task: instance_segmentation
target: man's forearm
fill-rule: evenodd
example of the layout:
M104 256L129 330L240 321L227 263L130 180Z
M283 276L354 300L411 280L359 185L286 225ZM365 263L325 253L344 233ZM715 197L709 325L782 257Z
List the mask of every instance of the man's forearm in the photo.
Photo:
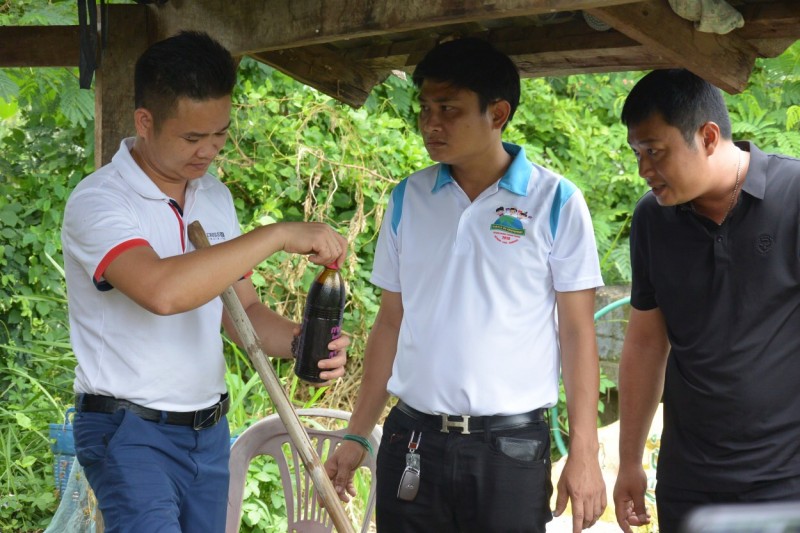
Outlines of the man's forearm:
M620 370L619 397L620 423L620 464L640 464L648 432L661 397L663 386L663 378L660 382L649 372L643 372L637 368L643 364L630 359L621 361Z
M599 448L597 433L597 407L599 396L599 369L595 359L593 364L587 360L583 368L564 372L564 382L567 399L567 408L570 431L570 455L574 452L583 452L596 455Z
M377 423L381 416L389 398L387 387L388 380L390 376L396 348L396 341L387 345L376 339L375 335L381 336L381 329L374 329L365 354L364 371L355 407L348 426L348 432L364 436L369 434Z
M364 371L357 401L347 429L350 433L367 436L378 422L389 398L387 387L396 353L403 312L399 293L390 293L385 291L382 297L381 309L378 314L367 342L364 359Z
M291 359L293 355L291 349L294 329L298 326L294 322L280 315L262 303L253 303L246 310L248 317L253 325L265 353L272 357ZM231 331L226 326L226 331L241 348L241 343L236 336L230 335Z
M633 309L631 314L622 352L619 373L620 423L620 464L640 464L648 431L662 395L669 347L663 317L658 309L643 311Z

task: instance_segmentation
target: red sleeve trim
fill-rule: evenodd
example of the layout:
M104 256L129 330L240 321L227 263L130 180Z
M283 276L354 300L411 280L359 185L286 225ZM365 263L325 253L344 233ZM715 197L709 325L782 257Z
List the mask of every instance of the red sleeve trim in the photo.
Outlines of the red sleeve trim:
M123 242L114 247L106 254L97 267L93 277L95 284L99 283L103 277L105 270L111 262L124 252L130 249L141 246L149 246L149 241L139 238Z

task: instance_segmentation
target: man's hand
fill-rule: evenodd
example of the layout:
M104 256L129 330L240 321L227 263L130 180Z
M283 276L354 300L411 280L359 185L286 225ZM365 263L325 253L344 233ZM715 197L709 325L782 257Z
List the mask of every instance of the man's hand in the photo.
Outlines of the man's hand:
M287 252L308 255L308 259L318 265L343 264L347 251L348 244L346 239L327 224L315 222L282 222L275 225L280 230L281 248Z
M355 472L360 466L364 459L367 452L359 443L351 441L343 441L325 463L324 467L328 476L332 481L339 498L345 503L349 502L351 496L355 496L356 492L353 480Z
M341 377L345 374L345 367L347 360L346 350L350 343L350 337L344 334L338 338L331 341L327 347L330 352L336 352L333 357L322 359L318 362L318 367L321 370L320 377L326 383L320 383L314 385L318 387L327 386L331 384L330 382ZM294 355L301 331L301 325L297 324L293 328L292 354Z
M595 524L605 510L607 503L605 485L596 455L570 453L567 457L566 463L557 486L558 493L554 515L559 516L566 509L567 499L571 501L573 521L573 533L580 533L582 529L588 528Z
M342 377L345 373L345 365L347 361L346 349L350 343L350 337L344 335L332 341L328 344L328 349L336 354L333 357L320 360L318 366L322 371L319 377L327 382ZM316 386L324 386L330 383L324 383Z
M627 533L631 533L631 528L649 524L650 518L644 502L644 497L647 487L647 478L642 465L626 467L621 464L615 485L613 494L617 521L621 529Z

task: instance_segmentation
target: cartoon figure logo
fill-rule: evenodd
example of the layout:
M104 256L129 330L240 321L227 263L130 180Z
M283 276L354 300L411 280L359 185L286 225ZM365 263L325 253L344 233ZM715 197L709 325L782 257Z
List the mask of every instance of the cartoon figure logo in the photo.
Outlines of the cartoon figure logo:
M519 241L521 237L525 235L525 230L523 224L533 217L514 207L505 208L500 206L495 211L498 218L491 224L490 228L496 240L504 244L513 244Z

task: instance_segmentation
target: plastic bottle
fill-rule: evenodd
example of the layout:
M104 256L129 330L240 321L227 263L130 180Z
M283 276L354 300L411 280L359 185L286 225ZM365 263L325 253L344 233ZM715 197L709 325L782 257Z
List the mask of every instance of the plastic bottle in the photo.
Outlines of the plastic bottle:
M296 360L294 370L298 377L308 382L319 383L325 381L320 378L319 360L335 355L327 347L330 341L340 336L346 296L346 288L336 263L325 267L315 279L309 289L305 305L301 332L293 348Z

